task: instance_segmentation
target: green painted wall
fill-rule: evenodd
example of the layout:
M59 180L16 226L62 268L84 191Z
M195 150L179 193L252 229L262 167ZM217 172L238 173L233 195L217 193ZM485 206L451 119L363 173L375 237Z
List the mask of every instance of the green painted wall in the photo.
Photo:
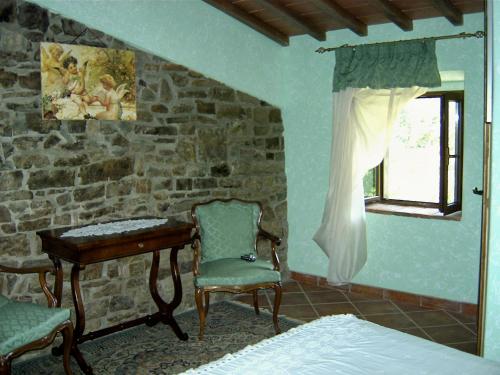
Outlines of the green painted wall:
M500 140L500 111L498 107L498 101L500 97L500 49L498 48L500 41L500 6L497 2L491 1L491 5L493 9L493 70L493 104L493 115L492 138L491 193L490 218L490 233L488 250L489 252L486 303L485 332L484 353L485 357L496 360L500 360L500 244Z
M367 214L368 242L368 262L353 282L460 301L476 303L479 262L481 199L470 192L476 186L481 187L482 173L483 61L483 39L458 40L437 41L437 52L440 70L465 70L465 141L463 213L461 222L424 219L374 214ZM329 156L331 132L331 78L334 65L334 53L321 55L311 52L321 45L333 46L348 43L364 43L368 42L453 34L464 31L483 30L483 14L476 14L465 17L465 27L453 28L445 19L435 19L416 22L413 32L406 33L391 25L383 25L369 28L369 38L360 38L348 31L329 33L327 42L319 43L307 37L295 38L288 52L287 62L288 75L284 119L286 126L286 157L289 194L289 266L294 271L325 276L327 271L327 258L311 239L320 223L324 197L327 192Z
M159 1L86 1L36 0L35 2L141 48L186 66L282 107L285 126L286 168L288 181L289 265L293 271L326 276L326 257L311 239L320 222L327 188L331 134L331 85L335 54L318 55L313 51L320 46L391 40L483 30L482 14L466 15L463 27L453 27L443 18L415 22L414 32L402 32L393 24L369 27L369 37L361 38L348 31L330 32L327 41L321 43L307 36L292 38L290 46L285 48L278 45L198 0ZM366 266L354 281L360 283L460 301L476 303L479 256L481 199L469 193L474 186L481 187L483 79L482 40L440 40L437 48L440 70L465 70L466 110L464 184L464 207L462 221L457 222L368 214L369 259Z

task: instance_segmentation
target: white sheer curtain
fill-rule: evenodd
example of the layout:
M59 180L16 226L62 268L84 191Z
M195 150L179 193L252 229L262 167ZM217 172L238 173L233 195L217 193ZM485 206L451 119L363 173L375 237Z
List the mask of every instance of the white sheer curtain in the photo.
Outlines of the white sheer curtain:
M322 222L313 239L323 250L329 258L328 281L333 284L347 283L356 275L366 262L367 254L363 177L368 170L378 165L383 159L392 135L392 126L401 109L412 99L423 94L425 89L415 86L408 88L376 89L347 87L339 92L334 92L333 99L334 114L331 156L331 168L329 186Z

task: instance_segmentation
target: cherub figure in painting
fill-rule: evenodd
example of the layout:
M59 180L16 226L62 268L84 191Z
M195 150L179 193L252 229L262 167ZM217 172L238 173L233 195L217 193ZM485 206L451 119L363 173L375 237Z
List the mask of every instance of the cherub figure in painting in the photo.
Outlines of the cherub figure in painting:
M41 47L42 60L41 69L42 77L46 91L53 94L55 96L60 95L64 90L63 78L65 71L63 63L72 51L70 50L64 52L63 48L58 44L50 44L47 49Z
M100 120L120 120L122 116L122 107L121 100L126 93L129 91L125 89L126 84L122 84L116 87L116 83L113 77L108 74L104 74L99 79L105 91L101 97L97 96L93 97L93 99L100 102L107 110L100 112L95 115L96 118Z
M62 80L66 87L66 91L64 96L69 96L72 101L78 105L79 112L87 115L87 105L94 101L92 97L87 94L85 83L85 79L87 64L87 60L79 70L78 68L78 62L76 58L71 55L64 60L63 65L65 72Z

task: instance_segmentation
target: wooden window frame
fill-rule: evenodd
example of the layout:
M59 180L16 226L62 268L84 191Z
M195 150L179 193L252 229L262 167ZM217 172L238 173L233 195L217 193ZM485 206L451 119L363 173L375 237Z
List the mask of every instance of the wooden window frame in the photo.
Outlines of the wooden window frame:
M440 170L439 199L438 203L405 200L400 200L384 198L384 161L374 169L376 175L375 179L376 185L376 192L374 196L364 198L366 206L375 203L393 206L407 206L429 208L434 208L439 211L442 215L447 215L461 211L462 207L463 171L463 147L464 117L464 91L437 91L435 92L428 92L418 98L428 98L437 97L441 98L441 105L440 148ZM455 101L459 103L459 111L460 121L457 134L456 134L458 146L454 155L449 155L449 132L448 103ZM447 203L448 189L448 169L450 157L457 160L456 169L457 167L456 181L455 185L457 201L450 204Z

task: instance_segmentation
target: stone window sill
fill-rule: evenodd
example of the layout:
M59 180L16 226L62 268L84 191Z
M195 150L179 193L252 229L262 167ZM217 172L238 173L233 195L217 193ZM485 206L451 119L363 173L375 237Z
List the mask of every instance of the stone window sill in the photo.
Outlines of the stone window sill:
M456 221L460 221L462 216L461 211L451 214L444 216L438 209L434 208L421 207L413 206L406 206L380 203L376 202L366 203L365 211L367 212L381 214L414 217L432 219L447 220Z

